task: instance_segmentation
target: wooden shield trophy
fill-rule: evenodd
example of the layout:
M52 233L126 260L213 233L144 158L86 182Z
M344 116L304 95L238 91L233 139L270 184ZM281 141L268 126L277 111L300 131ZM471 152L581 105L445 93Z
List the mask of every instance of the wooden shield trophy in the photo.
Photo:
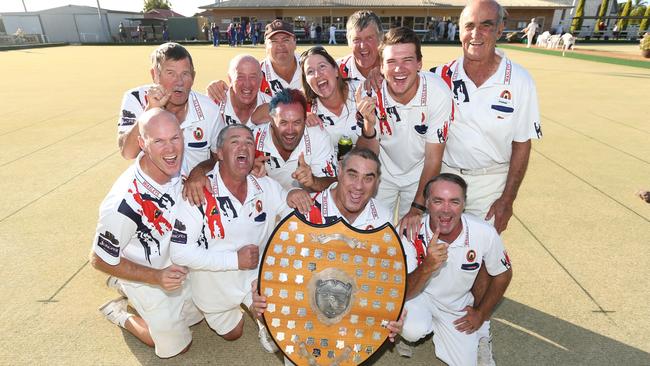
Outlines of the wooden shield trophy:
M406 269L405 256L399 237L392 225L387 224L379 228L366 231L355 229L342 220L326 225L314 225L306 222L292 213L281 221L269 239L260 266L258 292L267 298L267 308L263 317L270 334L276 344L286 357L298 366L333 365L359 365L379 349L387 339L389 332L386 328L389 321L399 319L403 307L406 284Z

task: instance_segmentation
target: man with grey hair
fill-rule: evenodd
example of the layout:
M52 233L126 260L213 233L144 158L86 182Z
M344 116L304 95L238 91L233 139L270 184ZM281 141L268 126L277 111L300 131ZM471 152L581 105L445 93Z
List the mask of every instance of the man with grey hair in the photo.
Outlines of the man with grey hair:
M348 46L352 49L352 54L337 60L343 76L361 82L365 81L370 76L371 70L379 70L380 62L378 48L382 38L383 34L380 18L373 12L369 10L360 10L350 16L346 25L346 37L348 42Z
M448 64L431 69L442 77L452 92L455 105L454 119L448 136L441 172L453 173L462 177L468 184L465 211L492 222L498 233L504 232L513 213L513 205L527 168L531 147L531 139L540 139L542 135L535 83L526 70L513 62L501 51L494 48L503 31L505 11L495 0L474 0L463 9L459 20L460 38L464 55ZM475 306L480 306L484 293L490 282L490 278L482 265L474 287ZM485 349L489 349L489 338L486 333L480 344Z
M208 175L212 190L204 189L204 202L196 207L185 201L179 203L171 237L171 258L174 264L189 267L193 301L204 314L209 326L226 340L234 340L242 336L244 320L240 305L251 306L251 283L256 279L260 256L263 251L270 233L276 224L276 219L289 213L292 207L306 213L311 203L309 195L303 190L286 191L275 181L268 177L256 177L250 174L255 160L255 152L253 134L249 128L241 124L233 124L222 128L217 139L217 149L218 161Z
M98 223L92 248L91 263L94 268L110 275L107 284L118 291L121 296L103 305L99 309L107 320L125 329L150 347L154 347L157 357L170 358L188 349L192 339L189 327L204 318L191 301L189 285L185 280L188 272L187 268L173 264L170 259L170 244L174 211L179 202L181 184L179 174L184 145L182 132L175 115L160 108L153 108L143 113L138 120L139 133L137 137L138 145L142 150L137 159L118 179L100 206ZM126 308L129 302L139 315L130 314Z
M228 77L230 86L223 101L218 104L219 116L218 126L225 126L235 124L244 124L251 128L255 127L252 117L255 110L260 106L269 102L271 97L259 91L262 80L262 72L258 61L251 55L239 54L230 61L228 72ZM192 204L200 204L203 196L202 191L206 183L205 174L214 168L214 161L210 160L200 164L192 171L185 183L185 196Z
M191 56L187 50L178 43L163 43L153 51L151 56L152 64L150 72L154 84L141 86L127 91L123 96L118 127L118 143L122 156L127 159L133 159L137 157L141 150L138 144L138 136L137 119L143 112L155 108L162 108L175 115L183 132L184 140L186 145L183 160L182 174L186 175L199 163L211 158L211 153L219 129L218 120L218 109L209 98L192 90L194 79L196 74Z

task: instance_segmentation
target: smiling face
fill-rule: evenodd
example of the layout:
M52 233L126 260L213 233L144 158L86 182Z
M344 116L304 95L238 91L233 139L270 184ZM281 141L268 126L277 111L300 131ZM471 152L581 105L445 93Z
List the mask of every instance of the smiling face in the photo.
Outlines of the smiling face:
M352 223L356 218L365 208L370 199L375 195L379 181L379 175L378 166L375 161L357 155L353 155L348 158L342 171L338 178L338 183L335 189L333 196L334 201L341 214Z
M154 67L151 71L154 83L161 85L167 91L172 93L168 103L177 106L183 106L187 101L194 81L195 73L190 62L189 58L185 58L178 60L168 59L161 62L159 67Z
M322 99L327 99L334 95L337 89L337 84L338 70L334 65L330 64L326 58L321 55L313 54L305 59L303 66L303 71L306 81L315 94L319 96Z
M462 188L457 184L449 181L439 180L431 184L429 188L429 193L426 204L430 215L430 227L434 232L436 228L440 228L440 233L439 238L449 243L456 239L462 230L461 216L465 206L465 201Z
M461 14L459 22L460 30L460 38L465 58L471 61L485 62L494 56L496 42L503 32L503 22L498 22L498 8L496 3L491 1L474 1L467 6Z
M251 104L257 102L257 96L262 80L261 70L258 62L254 59L244 58L236 66L229 76L234 96L242 104Z
M282 32L278 32L265 40L266 52L272 63L273 64L286 65L295 62L295 57L296 41L295 36Z
M422 66L421 60L417 60L416 45L411 43L397 43L399 44L388 45L384 47L382 54L382 60L381 71L385 78L391 96L397 101L404 104L410 101L417 92L419 76L418 73Z
M367 69L375 66L378 62L379 55L378 50L379 44L381 39L377 28L375 24L371 23L368 26L361 30L354 29L348 39L348 43L352 50L353 55L358 68L363 69Z
M280 153L290 155L296 148L300 142L303 136L305 127L305 111L301 104L297 103L292 103L288 104L278 104L272 116L271 128L272 134L272 139L276 147Z
M138 138L139 145L144 154L141 160L141 165L146 174L160 184L164 184L179 173L181 167L184 143L183 142L183 135L177 120L174 115L161 109L158 109L149 111L142 115L140 123L141 134Z
M253 136L250 130L244 126L238 125L232 125L237 127L229 127L224 133L221 146L217 150L217 154L220 161L219 168L221 173L238 180L244 179L249 173L253 166L255 149Z

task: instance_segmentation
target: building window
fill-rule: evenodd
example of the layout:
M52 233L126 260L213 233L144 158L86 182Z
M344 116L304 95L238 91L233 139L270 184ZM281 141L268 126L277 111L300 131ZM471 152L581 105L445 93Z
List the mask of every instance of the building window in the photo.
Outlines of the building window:
M398 27L402 26L402 17L394 16L392 17L380 17L382 23L382 27L384 31L394 27Z
M336 26L337 30L344 30L347 22L348 17L333 17L325 16L321 18L323 22L323 27L325 27L329 28L330 25L333 24Z

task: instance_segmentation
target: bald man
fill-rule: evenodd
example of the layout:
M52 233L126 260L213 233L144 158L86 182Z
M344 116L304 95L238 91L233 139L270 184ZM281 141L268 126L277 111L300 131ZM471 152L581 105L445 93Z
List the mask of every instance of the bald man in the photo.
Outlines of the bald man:
M175 115L160 108L153 108L143 113L138 120L139 135L137 139L142 152L135 161L118 179L100 206L98 223L92 248L91 261L93 267L110 275L107 284L123 295L102 305L99 310L111 322L127 330L148 346L155 347L155 354L162 359L172 357L188 349L192 339L189 327L202 319L202 315L192 303L189 288L184 282L188 272L187 268L172 264L169 253L174 207L179 201L181 188L180 175L184 148L183 133ZM129 302L139 315L128 314L127 307Z

